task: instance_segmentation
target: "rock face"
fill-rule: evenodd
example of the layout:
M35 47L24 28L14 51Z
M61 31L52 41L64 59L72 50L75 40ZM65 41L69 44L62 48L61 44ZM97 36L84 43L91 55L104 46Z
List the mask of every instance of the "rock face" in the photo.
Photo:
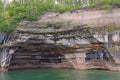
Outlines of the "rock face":
M118 44L120 39L119 40L116 38L120 38L119 36L119 29L118 31L120 24L120 9L114 9L110 11L104 10L77 10L62 12L47 12L40 16L38 18L36 21L21 21L14 34L15 38L15 40L11 43L16 49L15 53L13 55L9 69L13 69L32 68L64 68L85 69L103 69L116 70L120 70L119 65L120 64L115 62L119 62L119 59L117 59L111 50L114 47L119 46ZM114 41L114 45L113 45L111 41ZM115 54L119 55L119 52Z
M120 17L120 9L106 10L96 10L92 9L94 10L87 10L89 11L83 10L79 10L64 12L63 13L57 12L48 12L44 14L45 15L39 17L37 22L40 24L53 23L59 22L64 23L63 26L64 24L64 28L65 28L81 25L86 25L88 27L96 27L103 26L101 27L106 26L113 25L118 26L120 25L119 21Z
M15 39L11 36L13 34L2 32L0 32L0 71L7 71L10 63L11 57L12 59L12 54L13 54L15 50L16 49L11 47L13 46L8 46L11 41L11 40Z

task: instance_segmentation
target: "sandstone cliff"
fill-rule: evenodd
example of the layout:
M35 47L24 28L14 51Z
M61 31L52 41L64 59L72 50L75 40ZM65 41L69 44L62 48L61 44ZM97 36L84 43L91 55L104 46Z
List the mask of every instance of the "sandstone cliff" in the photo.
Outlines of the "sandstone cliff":
M54 12L52 11L46 12L40 16L38 18L36 21L21 21L19 25L14 33L15 40L8 45L12 46L12 48L16 47L16 51L13 55L9 69L26 68L66 68L85 69L96 69L100 68L103 69L116 70L120 70L119 67L119 57L116 57L116 55L119 55L119 49L118 52L113 54L114 51L110 51L117 46L117 49L119 46L120 36L119 26L120 28L120 8L115 8L117 9L109 10L98 10L94 9L90 10L83 10L81 9L62 12Z

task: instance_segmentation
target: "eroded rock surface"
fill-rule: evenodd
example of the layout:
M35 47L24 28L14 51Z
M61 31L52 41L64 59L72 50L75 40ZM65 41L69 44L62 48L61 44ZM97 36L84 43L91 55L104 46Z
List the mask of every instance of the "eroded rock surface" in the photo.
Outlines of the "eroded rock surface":
M38 17L39 18L35 21L21 21L21 22L17 28L14 36L17 38L10 44L16 48L17 46L16 51L13 55L9 69L31 68L64 68L85 69L103 69L116 70L120 70L119 65L120 64L115 62L117 61L116 59L114 54L113 56L111 49L116 46L120 46L118 44L120 39L119 34L120 34L119 30L120 24L120 9L118 8L119 9L114 9L109 11L107 10L87 10L89 11L83 10L77 10L62 12L48 12ZM115 41L114 46L111 41ZM118 54L120 53L115 53ZM119 63L119 58L118 61Z

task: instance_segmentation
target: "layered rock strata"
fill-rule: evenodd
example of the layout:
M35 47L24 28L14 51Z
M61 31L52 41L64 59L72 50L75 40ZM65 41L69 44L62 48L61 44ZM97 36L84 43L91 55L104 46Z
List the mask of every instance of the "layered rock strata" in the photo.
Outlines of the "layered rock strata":
M118 45L120 39L119 35L120 19L120 8L114 9L109 11L107 10L77 10L62 12L47 12L40 16L38 18L36 21L21 21L15 32L15 40L10 45L16 47L16 51L13 55L9 69L36 68L64 68L83 69L103 69L116 70L120 70L119 65L119 59L116 58L116 55L119 55L119 53L113 54L114 51L112 51L113 47L119 46L119 43ZM114 46L113 44L114 41Z

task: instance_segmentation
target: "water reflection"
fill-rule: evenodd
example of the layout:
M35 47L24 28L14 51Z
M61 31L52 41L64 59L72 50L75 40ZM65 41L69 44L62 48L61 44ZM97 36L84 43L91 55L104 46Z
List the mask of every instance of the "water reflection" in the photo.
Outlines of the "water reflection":
M73 71L71 75L73 77L68 80L119 80L120 78L119 72L103 71L99 70L93 70L79 71L80 70L76 71L77 70Z
M42 69L38 70L24 70L12 71L4 73L0 73L0 80L120 80L120 72L102 71L104 70L100 71L102 70L77 70L61 69Z
M8 77L7 72L0 72L0 80L8 80Z

